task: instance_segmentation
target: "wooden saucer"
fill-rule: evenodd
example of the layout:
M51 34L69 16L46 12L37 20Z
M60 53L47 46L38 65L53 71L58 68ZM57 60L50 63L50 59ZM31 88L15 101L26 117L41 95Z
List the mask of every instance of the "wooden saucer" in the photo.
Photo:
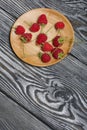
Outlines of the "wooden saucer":
M10 40L11 46L16 55L23 61L29 64L36 66L43 67L52 65L59 62L66 57L71 50L72 47L74 42L74 33L73 28L71 24L67 18L63 15L57 11L52 9L42 8L37 8L39 9L34 9L30 11L27 12L18 18L12 27L10 35ZM33 33L31 32L33 36L31 42L27 43L22 43L19 37L21 37L15 33L15 28L19 25L25 26L26 32L30 32L29 29L29 24L37 22L38 17L42 14L45 14L47 18L48 22L47 26L46 24L43 30L43 33L47 32L48 39L47 40L47 41L51 41L56 35L57 33L55 28L53 27L52 29L52 26L54 26L56 22L61 21L63 21L65 25L64 29L61 31L61 35L66 39L64 42L64 44L60 47L64 52L64 56L60 59L54 59L52 56L51 59L48 63L43 63L39 57L38 58L38 53L41 51L40 46L36 45L36 38L38 34L39 34L41 30L37 31L39 32ZM49 30L48 32L46 31ZM50 31L49 29L50 27Z

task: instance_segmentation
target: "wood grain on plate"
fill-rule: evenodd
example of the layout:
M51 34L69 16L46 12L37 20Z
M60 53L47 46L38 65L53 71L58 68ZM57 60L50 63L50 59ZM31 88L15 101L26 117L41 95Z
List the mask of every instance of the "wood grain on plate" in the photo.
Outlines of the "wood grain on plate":
M68 53L70 52L73 45L74 37L74 32L72 26L67 18L63 15L57 11L52 9L43 8L39 8L27 12L18 18L14 24L11 30L10 39L11 45L15 53L20 59L29 64L36 66L47 66L52 65L60 61L64 58L65 58ZM37 36L40 32L41 30L35 33L32 33L33 37L31 42L24 44L21 41L18 35L15 34L15 28L19 25L23 25L27 31L28 32L30 32L28 28L29 28L29 26L28 24L37 22L38 17L42 14L44 14L46 15L48 20L48 24L44 27L43 32L44 33L48 32L47 33L48 38L47 41L51 41L51 45L52 44L52 40L57 34L57 32L54 27L55 23L59 21L63 21L65 25L65 27L61 32L61 36L67 39L64 42L64 43L61 48L63 49L64 53L64 57L60 59L55 59L52 57L50 62L44 64L38 56L39 51L40 53L40 46L36 45L36 40Z

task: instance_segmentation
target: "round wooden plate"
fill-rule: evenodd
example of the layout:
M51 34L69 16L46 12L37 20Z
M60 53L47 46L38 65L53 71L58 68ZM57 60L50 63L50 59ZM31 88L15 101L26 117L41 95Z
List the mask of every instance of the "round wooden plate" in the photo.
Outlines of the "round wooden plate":
M10 40L12 48L16 55L23 61L27 63L32 65L41 67L45 66L49 66L59 62L60 61L66 57L71 50L72 47L74 42L74 33L73 28L71 24L67 18L63 15L57 11L52 9L42 8L37 8L39 9L34 9L30 11L27 12L18 18L12 27L10 35ZM33 33L31 32L33 36L31 42L27 43L22 43L21 39L20 41L20 36L15 33L15 28L19 25L25 26L26 32L30 32L29 29L29 24L37 22L38 17L42 14L45 14L47 18L48 22L48 23L43 29L43 33L46 33L48 37L47 41L51 41L57 34L56 29L53 27L51 26L54 26L56 22L60 21L64 21L63 22L65 25L64 29L62 29L61 34L65 39L63 45L59 48L63 49L64 53L64 56L60 59L54 59L51 55L51 60L47 63L43 63L39 57L38 54L41 50L40 46L36 45L36 38L38 34L39 34L41 30L37 31L39 32Z

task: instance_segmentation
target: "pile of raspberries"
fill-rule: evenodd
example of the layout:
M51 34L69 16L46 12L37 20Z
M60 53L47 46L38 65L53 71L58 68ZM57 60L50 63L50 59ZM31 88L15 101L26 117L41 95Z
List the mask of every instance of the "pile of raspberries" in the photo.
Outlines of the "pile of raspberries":
M41 51L38 56L40 57L42 62L46 63L50 61L51 60L51 56L52 54L53 58L57 59L61 59L64 55L64 53L62 49L60 48L59 48L64 42L64 41L63 37L59 36L58 35L53 38L52 40L52 44L51 45L48 41L47 43L47 38L48 38L46 34L44 33L39 33L39 34L36 39L36 44L41 46L42 53ZM37 22L32 24L29 28L30 32L33 32L34 33L39 31L41 27L47 24L48 22L47 18L45 14L41 14L37 20ZM23 43L27 43L31 41L32 37L32 33L27 33L26 34L25 29L22 25L18 25L15 30L15 33L18 35L20 35L20 39ZM54 26L57 31L62 29L66 26L65 25L62 21L58 21Z

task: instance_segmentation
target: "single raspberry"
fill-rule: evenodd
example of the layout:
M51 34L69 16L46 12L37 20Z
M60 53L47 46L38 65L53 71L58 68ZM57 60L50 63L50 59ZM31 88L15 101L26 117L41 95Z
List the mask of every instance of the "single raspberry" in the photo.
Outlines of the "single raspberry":
M40 27L41 26L37 23L33 23L31 27L28 29L32 32L36 32L39 31Z
M46 42L45 42L42 47L42 51L50 51L54 48L53 47L50 43Z
M47 39L47 38L46 34L42 33L40 33L37 37L37 41L36 39L37 44L41 44L45 42Z
M56 36L53 40L53 44L55 47L59 47L62 46L63 42L64 42L64 38L60 36Z
M55 28L58 29L63 29L65 26L66 25L62 22L58 22L55 24Z
M20 38L22 42L24 42L25 43L30 41L32 37L32 34L30 33L26 33L22 34Z
M50 55L46 53L43 53L41 57L41 61L45 63L49 62L51 59Z
M45 14L41 14L43 15L40 15L37 21L38 24L47 24L48 20L47 22L47 18Z
M56 49L52 50L52 56L56 59L61 59L64 55L64 54L63 50L59 48L54 48Z
M18 25L15 30L15 32L17 35L21 35L25 32L25 28L23 26L19 25Z

